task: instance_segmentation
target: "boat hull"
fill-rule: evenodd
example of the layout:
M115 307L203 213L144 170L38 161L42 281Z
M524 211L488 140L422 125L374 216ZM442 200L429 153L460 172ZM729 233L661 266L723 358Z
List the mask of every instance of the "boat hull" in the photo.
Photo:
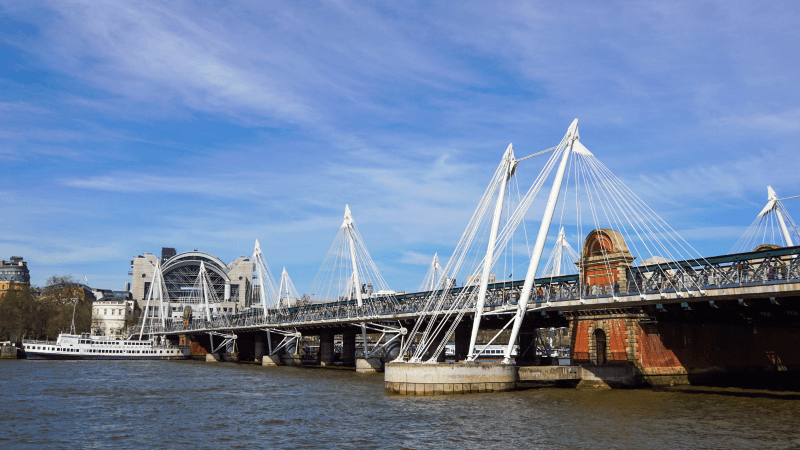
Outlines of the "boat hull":
M68 354L34 353L26 352L24 358L31 360L186 360L191 358L184 355L115 355L93 354Z

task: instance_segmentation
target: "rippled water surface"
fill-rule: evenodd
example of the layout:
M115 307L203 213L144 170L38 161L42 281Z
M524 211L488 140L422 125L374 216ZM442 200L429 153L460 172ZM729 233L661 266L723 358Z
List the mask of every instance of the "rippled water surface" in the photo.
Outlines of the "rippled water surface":
M385 394L382 375L358 375L349 371L178 361L20 361L0 361L0 448L639 448L800 448L800 401L796 397L726 390L681 392L641 390L589 391L569 389L540 389L508 393L434 397L404 397Z

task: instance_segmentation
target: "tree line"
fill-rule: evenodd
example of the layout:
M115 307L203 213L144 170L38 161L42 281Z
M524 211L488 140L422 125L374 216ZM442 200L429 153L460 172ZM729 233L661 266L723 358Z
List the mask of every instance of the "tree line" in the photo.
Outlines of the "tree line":
M74 314L75 333L89 332L92 325L92 304L94 297L88 292L71 276L54 276L49 277L45 286L41 289L23 285L16 289L9 289L0 299L0 340L20 341L23 337L30 339L54 340L62 332L70 332Z

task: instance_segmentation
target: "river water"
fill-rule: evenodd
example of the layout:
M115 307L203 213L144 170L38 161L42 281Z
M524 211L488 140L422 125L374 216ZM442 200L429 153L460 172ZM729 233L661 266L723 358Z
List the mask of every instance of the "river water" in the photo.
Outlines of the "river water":
M507 393L425 397L406 397L385 394L382 375L358 375L351 371L179 361L5 361L0 361L0 448L171 448L293 448L621 448L642 449L709 448L800 448L800 396L789 393L692 389L686 391L538 389Z

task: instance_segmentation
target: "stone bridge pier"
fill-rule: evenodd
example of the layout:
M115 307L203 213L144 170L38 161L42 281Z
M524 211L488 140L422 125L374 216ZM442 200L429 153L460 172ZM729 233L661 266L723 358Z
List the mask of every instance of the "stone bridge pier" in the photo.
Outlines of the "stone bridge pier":
M581 385L641 385L656 386L685 384L771 386L800 383L800 297L771 297L767 295L761 298L715 301L699 297L680 302L613 308L588 308L564 312L568 320L571 333L572 364L599 375L584 377ZM633 258L620 234L612 230L596 230L587 237L582 254L581 278L588 291L617 283L624 292Z

